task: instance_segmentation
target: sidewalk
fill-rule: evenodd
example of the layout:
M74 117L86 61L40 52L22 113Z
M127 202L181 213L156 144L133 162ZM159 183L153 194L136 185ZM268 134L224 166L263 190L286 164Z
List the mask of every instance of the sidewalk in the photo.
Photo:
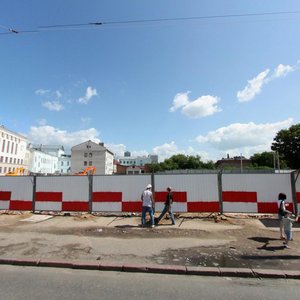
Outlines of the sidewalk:
M246 217L242 215L223 216L216 219L207 216L183 215L177 218L175 226L169 225L170 220L165 220L153 229L140 227L140 216L97 216L86 214L67 216L52 216L26 213L22 214L10 215L1 213L0 218L0 264L11 264L48 266L110 270L186 274L259 277L300 278L300 228L294 228L294 240L291 244L291 249L284 249L282 241L278 239L279 234L276 220L268 218L259 219Z

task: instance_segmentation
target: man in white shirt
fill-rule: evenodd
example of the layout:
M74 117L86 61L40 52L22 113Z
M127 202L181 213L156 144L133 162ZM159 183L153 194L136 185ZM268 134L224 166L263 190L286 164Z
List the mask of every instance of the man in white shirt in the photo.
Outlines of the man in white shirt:
M141 200L143 201L142 208L142 226L146 225L145 224L146 213L148 212L150 216L151 220L151 225L152 229L154 226L154 222L153 205L153 198L151 190L152 186L151 184L148 184L146 188L143 192L141 196Z

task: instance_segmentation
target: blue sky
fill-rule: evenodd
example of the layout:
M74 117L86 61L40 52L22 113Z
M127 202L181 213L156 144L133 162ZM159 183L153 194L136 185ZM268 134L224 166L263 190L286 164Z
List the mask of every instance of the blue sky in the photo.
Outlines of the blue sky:
M271 143L277 132L299 122L300 101L300 42L299 35L300 15L300 1L267 0L263 1L221 0L200 1L196 0L118 0L103 1L63 0L30 0L24 1L2 0L0 16L0 123L9 129L27 136L32 143L45 144L63 144L67 149L86 140L102 141L113 152L121 156L126 149L136 155L158 154L160 161L174 154L199 155L205 160L217 160L229 154L233 156L241 154L248 157L254 153L270 150ZM41 26L63 24L84 24L92 22L112 22L138 20L215 16L241 14L254 14L285 11L299 11L299 13L245 17L201 19L161 22L148 22L46 29ZM7 28L18 30L20 34L10 33ZM38 31L29 34L21 31Z

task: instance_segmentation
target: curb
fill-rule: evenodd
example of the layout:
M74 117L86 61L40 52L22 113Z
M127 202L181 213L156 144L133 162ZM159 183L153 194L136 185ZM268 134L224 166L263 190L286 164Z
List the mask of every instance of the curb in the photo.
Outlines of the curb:
M181 266L175 265L148 265L125 263L104 263L89 261L78 261L74 262L70 261L41 259L42 260L24 259L10 259L0 258L0 265L12 265L21 266L42 267L61 268L106 271L131 272L144 273L169 274L182 275L210 276L229 277L257 278L286 279L300 279L300 271L266 269L236 268L214 267Z

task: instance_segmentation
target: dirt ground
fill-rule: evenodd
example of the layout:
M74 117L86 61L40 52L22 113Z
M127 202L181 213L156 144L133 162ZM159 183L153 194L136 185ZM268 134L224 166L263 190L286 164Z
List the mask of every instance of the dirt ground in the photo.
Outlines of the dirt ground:
M70 259L132 262L137 263L151 263L168 265L236 267L294 270L300 270L300 239L299 224L295 225L294 240L290 243L291 249L285 249L279 235L277 220L271 215L240 215L236 214L221 216L210 214L177 215L176 226L169 226L170 220L165 220L155 228L141 228L139 215L125 215L121 216L80 214L55 216L41 222L26 223L21 221L31 217L31 213L15 214L9 214L1 213L0 218L0 257L10 257Z

